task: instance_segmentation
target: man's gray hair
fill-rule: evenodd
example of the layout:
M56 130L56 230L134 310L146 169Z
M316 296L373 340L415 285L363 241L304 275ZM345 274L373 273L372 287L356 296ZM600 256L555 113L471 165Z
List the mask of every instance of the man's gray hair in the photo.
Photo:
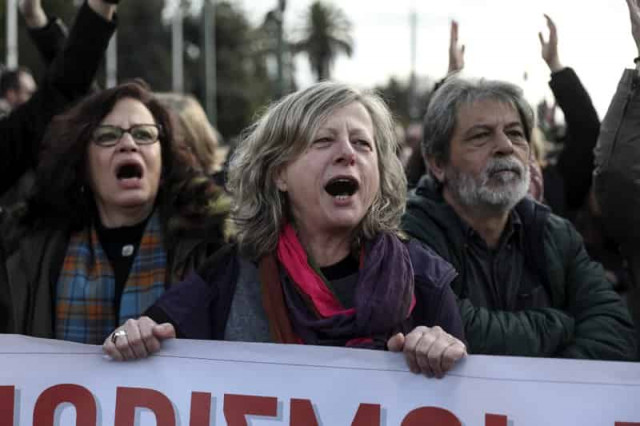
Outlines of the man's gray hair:
M354 102L360 102L369 113L373 124L380 177L380 188L353 239L370 238L381 232L398 232L400 217L404 211L406 198L406 180L401 164L396 155L398 142L395 135L393 119L385 103L376 95L370 92L362 92L347 85L330 82L323 82L289 95L269 107L259 120L246 131L230 163L228 187L234 198L233 218L237 233L237 239L241 253L255 260L275 250L282 226L291 218L288 209L286 194L280 192L275 183L275 175L289 162L295 159L309 147L318 129L333 112Z
M535 117L533 109L525 99L522 90L516 85L501 81L452 77L437 89L430 101L423 123L423 133L422 150L424 158L435 160L438 164L448 164L450 151L450 143L457 124L457 117L461 107L483 100L492 100L505 103L514 107L519 114L527 141L531 141L531 136L535 123Z

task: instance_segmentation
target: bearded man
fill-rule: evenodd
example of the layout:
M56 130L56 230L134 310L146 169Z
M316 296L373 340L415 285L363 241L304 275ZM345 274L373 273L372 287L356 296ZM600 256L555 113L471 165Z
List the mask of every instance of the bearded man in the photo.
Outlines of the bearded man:
M636 355L636 344L632 322L626 308L605 277L601 266L588 257L581 238L569 222L551 213L549 209L527 197L530 178L530 141L535 115L518 87L504 82L453 78L440 87L432 98L424 120L423 152L429 171L409 198L403 222L404 231L430 247L455 266L459 275L451 285L458 298L470 353L483 354L623 360L633 360Z

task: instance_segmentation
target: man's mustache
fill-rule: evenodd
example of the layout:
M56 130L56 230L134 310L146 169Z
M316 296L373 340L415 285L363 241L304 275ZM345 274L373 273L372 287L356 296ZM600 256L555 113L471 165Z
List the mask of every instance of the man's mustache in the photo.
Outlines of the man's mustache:
M497 158L491 159L485 170L483 174L488 177L492 176L497 173L502 172L508 171L516 173L520 177L522 177L524 173L524 165L514 157L510 157L506 158Z

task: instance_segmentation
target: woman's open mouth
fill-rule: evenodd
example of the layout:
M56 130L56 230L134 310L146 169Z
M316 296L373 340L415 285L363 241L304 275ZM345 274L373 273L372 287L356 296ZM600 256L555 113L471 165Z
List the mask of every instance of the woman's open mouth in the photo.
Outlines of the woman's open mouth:
M354 178L350 177L345 177L341 176L332 179L326 184L324 188L327 193L338 200L345 200L352 195L358 191L359 187L358 181Z
M119 181L123 180L132 179L141 179L143 175L143 170L141 165L137 163L132 162L130 163L125 163L119 166L116 170L116 177Z

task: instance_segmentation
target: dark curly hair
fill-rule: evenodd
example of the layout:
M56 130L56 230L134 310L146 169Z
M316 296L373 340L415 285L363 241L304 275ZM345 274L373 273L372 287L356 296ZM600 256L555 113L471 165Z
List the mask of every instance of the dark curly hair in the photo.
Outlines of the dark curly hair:
M168 111L157 101L144 81L134 80L89 96L65 113L55 118L48 128L43 140L39 163L36 169L36 183L27 204L25 220L51 226L67 225L72 230L82 229L92 221L95 213L94 196L88 181L87 153L92 134L96 128L120 100L127 98L138 100L150 111L161 130L159 137L162 161L162 178L156 201L166 227L173 231L171 222L177 223L177 228L194 225L200 227L213 225L202 220L217 218L217 224L221 224L226 215L218 206L214 206L216 199L222 191L209 180L205 179L192 169L183 156L179 155L175 147L172 120Z

